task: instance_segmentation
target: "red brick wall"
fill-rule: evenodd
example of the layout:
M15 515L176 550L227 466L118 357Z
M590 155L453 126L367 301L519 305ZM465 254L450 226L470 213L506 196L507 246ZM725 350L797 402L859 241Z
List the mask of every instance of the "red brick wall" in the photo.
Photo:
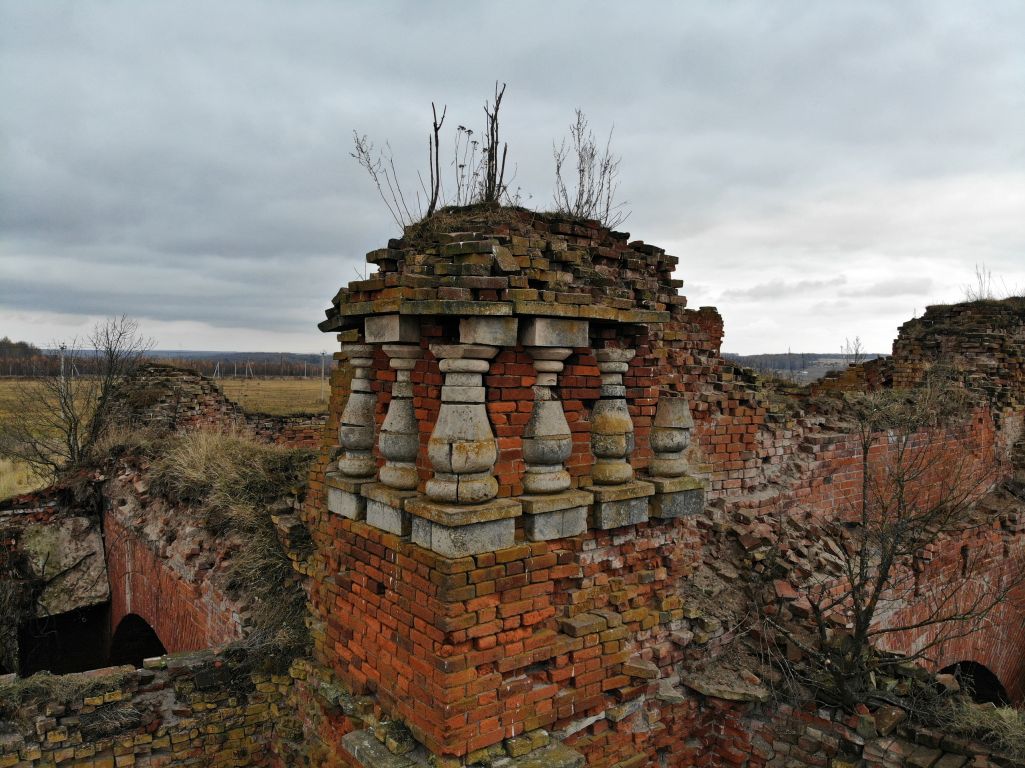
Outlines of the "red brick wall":
M241 637L240 619L227 608L231 603L209 583L187 579L153 551L153 544L125 526L109 511L104 514L104 533L108 573L111 589L111 626L114 631L125 616L134 613L146 621L153 629L168 652L193 651L223 644Z

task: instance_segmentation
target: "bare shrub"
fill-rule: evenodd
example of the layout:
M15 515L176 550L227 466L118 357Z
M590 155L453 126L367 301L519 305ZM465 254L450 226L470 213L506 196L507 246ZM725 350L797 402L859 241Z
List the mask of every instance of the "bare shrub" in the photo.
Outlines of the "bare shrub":
M620 157L613 155L610 150L612 133L611 128L603 150L600 148L584 113L579 108L575 112L575 120L570 126L569 143L564 139L558 147L553 146L555 162L556 184L554 199L557 212L575 217L599 220L606 227L614 229L622 224L630 214L624 211L625 202L616 202ZM563 175L570 160L575 164L575 178L571 179L569 187Z
M1025 294L1025 288L1017 285L1009 287L1001 278L999 288L991 270L984 263L975 265L975 281L963 286L964 300L968 302L989 301L998 301Z
M137 322L122 315L96 325L86 340L59 344L60 354L50 357L47 369L38 376L20 382L15 405L4 418L0 431L0 457L24 462L41 478L51 480L85 463L110 422L126 383L153 342L139 335Z
M800 650L800 661L792 662L785 653L772 658L796 692L806 686L827 702L849 707L878 696L878 676L890 674L894 667L927 658L942 645L985 628L987 619L1022 584L1021 569L1009 568L1007 578L997 579L983 558L964 551L960 574L921 590L920 569L932 548L992 521L976 512L974 501L995 479L986 462L974 453L970 436L971 403L962 385L936 370L916 390L848 394L844 397L859 440L860 488L855 503L826 517L792 512L782 522L784 539L816 541L822 549L818 571L808 578L801 595L806 601L808 620L779 618L777 612L767 616L768 632ZM914 648L900 648L901 655L885 652L897 637L920 636ZM904 616L899 609L910 604L918 609L914 615ZM946 451L944 442L957 442L959 451ZM986 590L972 588L986 583Z
M484 108L486 124L482 141L472 129L462 125L457 126L453 151L454 187L452 200L447 198L442 180L440 156L441 132L447 113L447 107L443 107L440 119L433 101L431 131L428 137L428 165L429 189L421 172L417 172L420 188L414 199L408 201L401 185L390 145L386 142L383 149L377 149L369 137L353 131L354 151L350 154L368 174L397 225L404 228L433 216L441 206L450 205L461 206L481 204L495 205L509 199L508 184L505 177L508 144L500 141L500 110L506 86L496 83L493 103L485 101Z

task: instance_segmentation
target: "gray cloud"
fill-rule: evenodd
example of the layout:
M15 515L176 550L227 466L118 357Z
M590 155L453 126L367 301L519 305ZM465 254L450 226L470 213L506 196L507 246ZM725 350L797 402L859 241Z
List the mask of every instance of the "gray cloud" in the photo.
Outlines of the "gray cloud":
M55 336L76 317L126 312L164 324L195 320L205 344L239 343L226 329L254 329L254 343L275 339L317 350L325 343L313 328L338 285L351 279L364 254L397 232L384 207L349 155L352 129L392 144L407 190L416 186L431 100L448 104L451 124L480 125L481 104L496 79L509 81L503 129L528 205L547 206L551 196L551 142L564 134L574 107L583 107L600 134L615 124L614 147L623 155L621 197L630 201L633 235L668 246L679 255L691 306L719 300L732 350L761 351L784 340L796 349L832 348L830 330L808 320L814 303L833 301L830 317L852 326L865 304L827 295L835 287L846 297L956 300L975 263L984 262L1011 285L1025 284L1025 101L1024 7L1010 0L977 7L955 2L694 3L641 5L585 2L464 5L416 2L288 4L234 0L211 3L0 2L0 323ZM910 311L891 301L872 320L879 348Z
M930 295L933 285L932 279L928 277L917 277L902 279L894 279L875 282L863 287L844 290L840 292L840 296L857 297L872 297L887 298L899 296L926 296Z
M804 294L838 286L846 283L846 279L842 274L833 278L820 280L800 280L792 283L788 283L781 280L775 280L765 283L761 283L745 289L730 289L723 292L722 297L728 299L763 299L782 298L800 294Z

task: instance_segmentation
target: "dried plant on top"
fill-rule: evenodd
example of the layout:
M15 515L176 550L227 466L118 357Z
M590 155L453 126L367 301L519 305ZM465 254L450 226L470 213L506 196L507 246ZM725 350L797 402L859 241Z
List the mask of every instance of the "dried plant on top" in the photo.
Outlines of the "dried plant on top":
M621 158L611 153L611 128L603 149L599 145L584 113L578 108L575 112L575 120L570 126L569 145L565 138L558 147L553 146L556 176L554 200L557 212L575 217L598 220L607 228L614 229L621 225L629 216L629 212L625 211L626 202L616 202L619 168ZM572 173L568 185L563 172ZM575 170L568 168L570 161L575 165Z

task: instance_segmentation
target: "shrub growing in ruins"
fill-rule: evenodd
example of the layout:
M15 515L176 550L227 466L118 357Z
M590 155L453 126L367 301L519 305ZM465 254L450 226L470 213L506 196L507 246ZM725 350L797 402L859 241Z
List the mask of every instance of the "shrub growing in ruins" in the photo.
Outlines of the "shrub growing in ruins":
M611 128L603 150L600 148L583 112L578 108L575 112L575 121L570 126L569 147L565 139L558 147L552 146L555 162L556 185L554 198L557 212L574 217L599 220L606 228L615 229L628 218L629 213L624 210L626 202L617 202L615 198L618 187L618 175L621 158L611 153ZM575 177L571 177L570 188L562 175L567 162L572 158L575 164Z
M86 462L111 421L126 383L153 342L140 336L137 322L122 315L97 324L85 340L74 339L59 346L59 353L50 357L47 365L39 375L23 380L16 396L17 404L0 425L0 456L26 463L42 478L52 480Z
M964 388L947 376L932 371L920 387L912 391L890 390L845 395L859 445L860 487L856 503L830 520L792 513L782 535L793 540L797 528L803 541L817 541L818 553L803 552L815 570L797 601L780 600L766 614L770 653L793 692L809 688L828 703L851 707L861 702L893 699L879 690L897 666L929 658L940 646L985 628L987 619L1022 584L1021 569L1006 568L1000 579L966 548L961 550L961 570L948 580L931 579L928 590L919 590L919 576L934 552L943 548L949 538L992 523L973 503L994 481L987 459L969 450L971 402ZM909 637L917 638L913 646L906 645Z
M440 135L447 113L445 106L439 119L436 107L432 101L432 127L428 139L429 189L420 171L418 175L420 190L415 193L415 202L406 201L390 145L386 142L383 150L379 150L367 136L353 131L354 149L351 155L370 177L396 224L403 228L430 217L447 202L457 206L499 204L509 196L505 173L508 145L500 141L499 113L506 86L495 84L494 103L484 102L486 125L484 143L474 137L474 131L462 125L458 126L453 152L454 188L451 200L447 200L442 180L440 158Z

